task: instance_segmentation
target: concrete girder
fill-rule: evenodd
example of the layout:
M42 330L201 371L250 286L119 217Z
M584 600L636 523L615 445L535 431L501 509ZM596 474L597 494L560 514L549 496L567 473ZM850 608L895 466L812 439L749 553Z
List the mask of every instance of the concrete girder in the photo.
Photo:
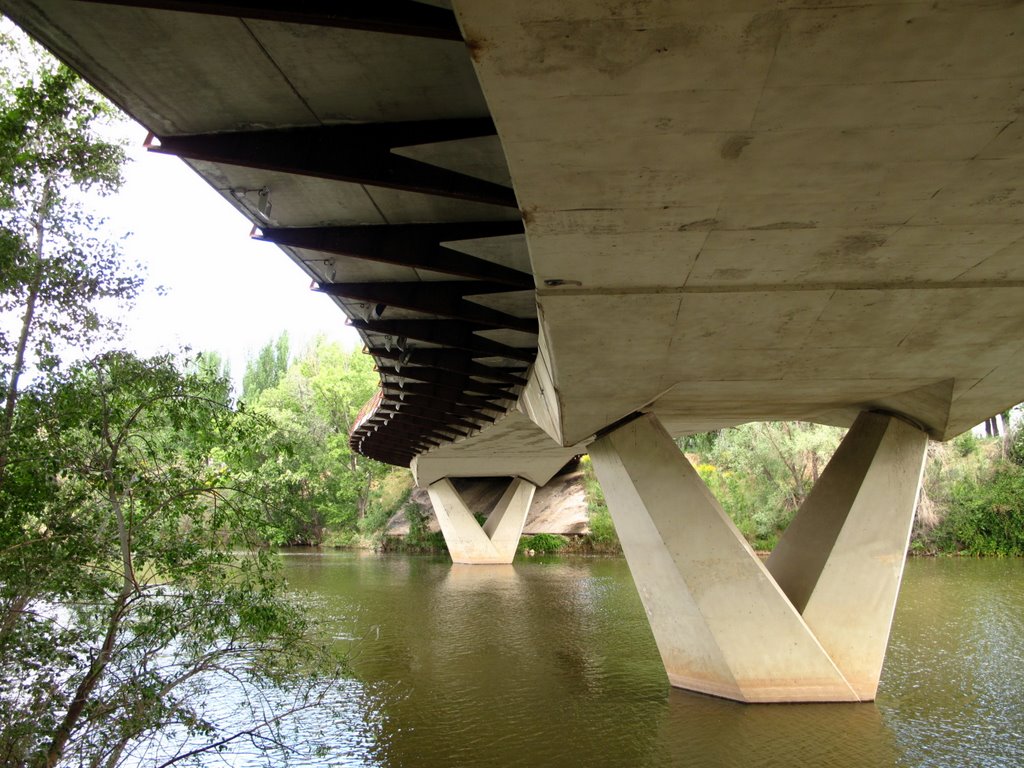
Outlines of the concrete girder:
M519 477L513 479L483 526L479 524L459 493L448 478L443 478L429 485L428 491L443 535L454 563L469 564L506 564L512 562L526 518L537 486Z
M795 523L770 568L760 561L655 416L647 414L594 441L589 450L672 685L745 702L862 701L874 699L886 645L923 466L927 435L893 417L865 413L856 421Z

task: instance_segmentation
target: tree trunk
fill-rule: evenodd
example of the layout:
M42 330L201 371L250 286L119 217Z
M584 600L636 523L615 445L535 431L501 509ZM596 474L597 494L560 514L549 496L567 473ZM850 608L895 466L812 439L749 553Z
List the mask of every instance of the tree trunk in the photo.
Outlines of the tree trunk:
M1003 458L1007 458L1010 454L1012 447L1011 422L1011 410L1003 411L1000 415L1002 423L1003 434L1002 447L1002 454Z
M27 593L21 593L11 598L4 607L4 613L0 620L0 649L2 649L9 636L13 631L20 617L24 612L32 597Z
M130 530L125 519L121 493L116 489L115 478L121 434L116 441L111 439L105 419L102 430L105 441L111 450L105 470L107 485L107 499L116 522L123 574L122 587L108 614L106 633L99 651L90 665L89 670L76 689L75 695L63 719L55 732L41 765L51 768L59 763L69 740L85 710L90 698L101 679L113 655L117 638L132 596L136 592L137 582L134 573Z
M8 446L13 427L19 380L24 370L26 354L35 316L36 305L42 285L44 266L44 254L46 231L45 218L51 195L51 183L49 179L44 182L34 227L36 234L36 241L34 246L35 272L29 286L22 323L10 377L5 388L4 412L0 426L0 487L2 487L9 458Z
M57 729L45 754L37 764L46 768L52 768L58 764L70 738L96 686L99 682L110 660L128 601L132 590L126 587L119 594L109 618L105 637L99 652L91 664L88 672L79 685L69 708Z

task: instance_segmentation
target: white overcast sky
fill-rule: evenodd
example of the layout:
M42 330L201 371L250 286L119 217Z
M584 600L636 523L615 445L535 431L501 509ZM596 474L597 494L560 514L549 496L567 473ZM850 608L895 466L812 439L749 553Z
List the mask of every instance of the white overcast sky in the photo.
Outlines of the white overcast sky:
M143 147L146 129L128 121L118 129L126 138L130 161L125 170L126 183L116 196L88 201L89 208L107 217L107 231L114 235L131 232L123 244L127 262L141 262L146 268L146 289L127 319L125 345L145 355L182 348L218 351L230 361L233 378L239 382L247 357L287 329L294 354L319 333L353 347L361 342L353 329L344 325L345 317L329 298L309 290L310 279L276 246L249 239L251 223L178 158L147 152ZM167 294L158 296L156 286L163 286Z

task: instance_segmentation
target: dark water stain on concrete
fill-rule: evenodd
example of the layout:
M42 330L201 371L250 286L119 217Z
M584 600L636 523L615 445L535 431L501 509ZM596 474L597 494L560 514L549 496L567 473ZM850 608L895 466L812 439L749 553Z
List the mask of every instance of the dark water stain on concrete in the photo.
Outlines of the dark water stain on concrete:
M750 227L751 231L767 231L786 230L815 229L817 226L817 222L780 221L754 227Z
M788 27L788 18L783 12L775 10L756 14L745 26L741 36L741 48L746 49L771 49L776 47L782 35Z
M830 260L837 259L842 261L844 265L852 267L870 268L877 265L878 259L874 253L878 249L882 247L887 241L887 237L875 232L864 232L859 234L851 235L842 238L832 248L821 251L817 254L819 258Z
M585 22L547 21L523 25L529 36L528 49L525 56L503 68L503 75L533 76L553 73L583 67L613 78L624 76L653 57L671 51L690 48L702 39L704 30L701 26L683 23L654 28L642 27L621 19L611 19Z
M718 220L715 218L708 218L706 219L698 220L680 225L677 231L706 231L712 229L718 224Z
M723 159L737 159L751 142L753 137L747 134L738 134L728 138L723 144L720 150L720 154Z
M840 244L839 253L846 256L862 256L880 247L886 243L887 238L879 234L870 232L844 237Z

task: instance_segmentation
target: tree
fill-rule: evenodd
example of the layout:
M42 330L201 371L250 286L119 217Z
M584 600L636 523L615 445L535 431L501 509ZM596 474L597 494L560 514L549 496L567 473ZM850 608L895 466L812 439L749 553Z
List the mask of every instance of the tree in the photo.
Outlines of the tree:
M721 431L707 449L700 452L701 462L697 468L739 528L759 548L771 549L777 536L784 529L806 498L840 441L843 431L833 427L801 422L749 423Z
M275 426L259 459L259 473L280 488L282 502L275 512L279 517L279 529L286 535L281 543L300 544L319 544L328 525L353 528L366 514L374 481L386 471L384 466L352 451L347 441L358 410L375 391L378 382L370 357L318 338L291 367L276 386L262 391L251 406L269 418Z
M243 378L242 396L245 401L252 401L265 391L276 387L287 372L289 365L289 341L287 332L282 332L276 341L269 342L261 349L256 358L248 360Z
M26 43L5 36L2 41L8 52L0 78L0 254L0 386L4 405L0 417L0 486L8 463L8 447L22 378L31 365L42 372L55 368L61 354L108 337L116 326L99 311L104 300L131 301L141 287L141 278L124 271L118 246L95 237L100 223L73 200L76 193L87 192L103 194L115 191L121 182L122 148L98 137L96 126L113 115L112 108L65 67L48 58L32 71L23 61L35 56Z
M110 300L131 301L142 283L137 276L124 273L118 247L94 237L100 223L73 200L74 194L86 191L103 194L115 190L121 182L122 149L98 137L96 126L112 114L111 108L66 68L47 58L41 58L24 37L0 36L6 55L0 66L0 361L0 491L4 488L10 462L18 402L24 374L33 367L39 376L56 369L60 355L72 349L83 349L115 332L117 327L102 315L100 307ZM32 590L19 592L4 585L0 636L30 598Z
M238 469L253 464L243 456L266 442L267 420L229 407L227 380L211 375L212 360L195 361L183 372L167 357L141 361L128 353L110 352L70 366L67 360L116 337L117 325L101 312L114 300L131 301L142 283L138 274L125 272L117 246L98 237L99 222L74 201L77 194L111 192L120 184L121 149L97 137L95 128L112 110L68 70L44 58L22 66L9 57L0 66L0 495L0 764L14 768L69 765L114 767L130 761L135 749L155 746L165 766L228 744L243 734L255 740L290 714L324 702L337 661L309 639L306 619L286 598L265 541L278 538L267 512L268 490L258 476ZM236 701L246 722L234 727L203 705L206 688L240 686ZM261 708L273 696L273 712Z
M320 670L329 656L308 638L308 623L298 608L287 601L272 558L262 543L274 537L260 477L230 468L245 465L244 455L265 444L269 423L252 413L234 411L224 399L224 382L200 372L181 373L169 357L141 360L127 353L108 353L28 388L22 396L15 436L20 460L11 464L0 526L0 584L4 590L31 591L31 600L5 616L0 644L0 763L11 766L120 765L141 745L158 742L169 760L234 738L202 704L209 686L235 684L247 689L236 703L252 705L244 731L266 722L259 701L272 687L292 693L289 704L275 703L280 714L324 703L328 690ZM331 680L340 668L328 667Z

